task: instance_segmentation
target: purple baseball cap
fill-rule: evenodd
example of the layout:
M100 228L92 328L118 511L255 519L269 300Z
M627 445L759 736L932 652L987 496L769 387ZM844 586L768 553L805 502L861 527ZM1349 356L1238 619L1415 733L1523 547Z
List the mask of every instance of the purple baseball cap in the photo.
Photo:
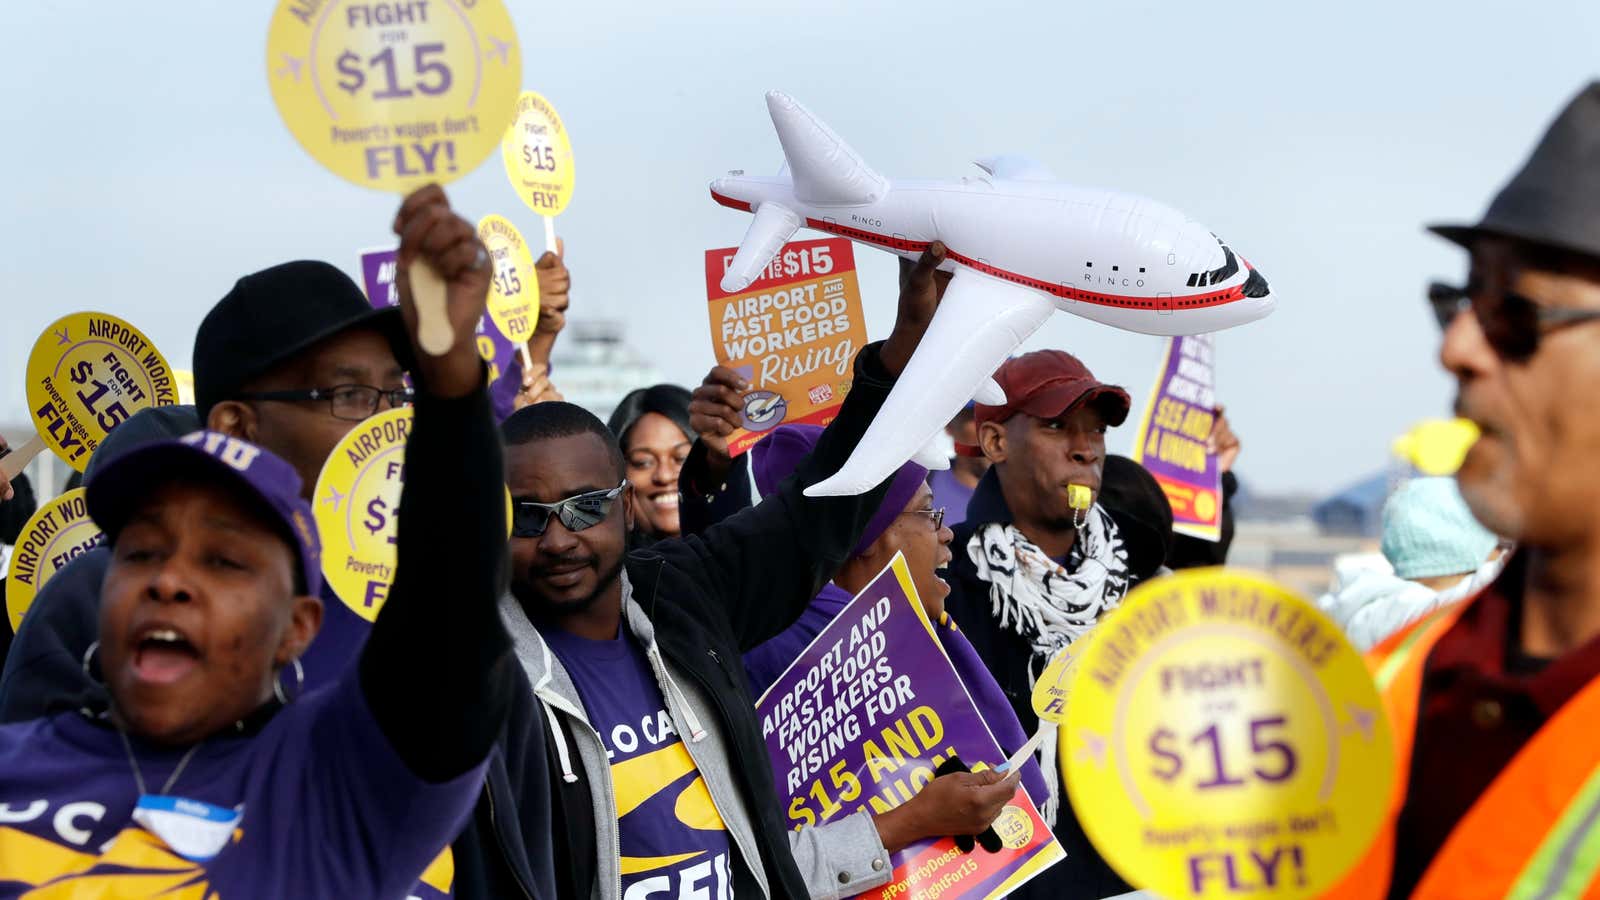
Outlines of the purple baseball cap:
M293 467L276 455L252 443L213 431L196 431L178 439L150 443L113 458L86 487L87 512L113 545L122 528L155 487L198 473L214 476L236 487L271 511L299 561L306 594L316 596L320 590L320 544L309 503L300 496L302 481Z
M756 489L763 497L772 494L780 483L797 469L802 460L812 452L824 429L814 425L784 425L752 447L750 465ZM880 537L903 511L929 474L926 468L908 460L892 477L887 494L868 524L860 540L852 551L852 556L860 556Z

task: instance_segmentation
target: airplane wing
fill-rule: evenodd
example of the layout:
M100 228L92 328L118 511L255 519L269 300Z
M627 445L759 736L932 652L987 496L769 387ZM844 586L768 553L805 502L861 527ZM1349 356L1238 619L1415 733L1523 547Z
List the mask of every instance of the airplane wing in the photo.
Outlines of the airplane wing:
M739 291L751 284L791 237L803 222L799 214L776 202L766 201L757 207L751 224L720 284L723 290L731 293Z
M1038 329L1056 308L1047 295L962 268L956 272L921 343L850 459L835 475L806 489L807 496L841 496L861 494L875 487L921 449L981 387L988 389L992 374L1021 343Z

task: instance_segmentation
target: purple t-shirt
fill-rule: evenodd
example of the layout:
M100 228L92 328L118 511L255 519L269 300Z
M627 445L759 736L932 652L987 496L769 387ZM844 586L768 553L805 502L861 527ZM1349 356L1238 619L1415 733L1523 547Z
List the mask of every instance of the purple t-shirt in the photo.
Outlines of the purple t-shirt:
M595 641L552 628L540 632L575 684L590 722L600 735L609 757L619 830L623 898L627 900L696 897L706 900L730 900L733 888L726 826L715 808L705 782L674 727L642 647L625 627L615 640Z
M482 783L484 765L442 784L429 784L410 773L374 720L352 667L348 676L283 708L255 735L219 734L201 744L168 793L242 814L218 853L205 862L190 861L132 819L139 792L121 738L114 729L73 712L0 727L0 896L13 897L49 883L52 892L188 898L394 898L437 896L450 885L450 863L439 855L466 822ZM160 792L184 753L133 743L148 790Z
M789 628L743 654L742 660L753 698L758 698L778 679L811 643L853 599L850 593L829 581L808 605L801 615Z
M929 479L929 485L933 495L933 506L945 508L944 525L951 527L961 524L965 520L968 506L975 489L967 486L958 481L952 469L931 471Z

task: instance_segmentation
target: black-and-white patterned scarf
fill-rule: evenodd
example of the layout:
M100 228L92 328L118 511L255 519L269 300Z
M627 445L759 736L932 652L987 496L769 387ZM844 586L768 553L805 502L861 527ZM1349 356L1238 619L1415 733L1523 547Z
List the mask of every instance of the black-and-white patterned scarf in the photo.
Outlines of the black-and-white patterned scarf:
M1029 668L1029 685L1058 652L1089 632L1104 614L1119 606L1129 588L1127 552L1113 519L1098 504L1091 508L1071 550L1066 567L1054 561L1010 523L989 523L978 528L966 547L980 579L989 585L992 614L1002 629L1010 629L1027 640L1033 650ZM1055 724L1041 720L1040 727L1045 734L1039 749L1039 761L1051 793L1041 812L1052 826L1059 806Z

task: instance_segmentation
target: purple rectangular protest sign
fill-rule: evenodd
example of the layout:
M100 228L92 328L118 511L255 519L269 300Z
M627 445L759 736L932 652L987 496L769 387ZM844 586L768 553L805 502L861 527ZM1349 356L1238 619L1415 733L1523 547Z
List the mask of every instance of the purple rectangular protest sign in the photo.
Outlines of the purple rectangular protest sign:
M497 417L502 420L514 410L512 401L518 390L521 378L521 368L515 345L502 334L486 312L476 328L478 353L488 363L490 392ZM396 283L397 249L363 251L360 255L363 287L372 307L397 306L399 301Z
M1206 451L1215 417L1214 343L1211 335L1172 337L1150 399L1141 421L1132 457L1153 475L1168 498L1174 516L1173 531L1211 541L1220 541L1222 508L1221 477L1216 456Z
M921 608L904 559L898 556L847 606L758 701L757 708L787 823L796 828L831 822L865 808L881 814L907 801L932 779L937 766L955 755L973 769L998 766L1005 757L950 663ZM1003 896L1065 856L1021 786L993 825L1004 845L999 853L958 851L951 837L915 843L892 856L893 876L887 885L860 895L875 900L979 900Z

